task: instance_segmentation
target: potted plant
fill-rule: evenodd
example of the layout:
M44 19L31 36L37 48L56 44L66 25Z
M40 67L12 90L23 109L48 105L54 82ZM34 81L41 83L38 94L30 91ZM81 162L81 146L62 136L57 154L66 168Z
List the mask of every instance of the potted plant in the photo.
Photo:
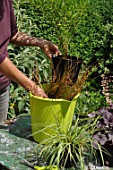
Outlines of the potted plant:
M54 131L52 127L54 124L54 128L60 125L63 131L66 133L68 129L71 125L72 124L73 116L77 99L80 94L81 91L88 76L88 71L84 69L85 70L81 70L75 82L74 83L70 77L73 76L67 68L63 73L62 76L58 77L57 78L58 74L55 75L57 76L53 76L48 84L40 84L39 79L38 80L37 84L41 86L47 94L49 98L43 98L35 96L31 94L30 95L30 109L31 113L32 127L33 137L37 142L41 142L44 138L48 138L50 134L54 134L55 130ZM41 132L37 134L37 131Z
M97 149L97 145L100 144L104 149L105 147L104 153L103 151L103 156L105 165L110 166L112 166L113 168L113 160L112 162L113 158L113 105L109 106L111 107L104 107L97 111L98 112L94 112L90 114L89 113L89 117L92 117L93 119L97 117L98 116L100 117L97 123L97 131L94 133L93 138L93 143L95 148Z
M49 98L45 99L39 98L30 94L30 106L31 112L32 126L33 136L36 141L41 142L45 136L47 138L48 130L42 131L45 133L42 133L41 129L45 128L54 124L59 124L66 133L67 130L71 125L73 117L76 101L83 87L85 81L88 75L88 71L86 69L78 75L82 61L82 60L77 57L72 57L68 54L70 49L71 52L73 47L74 50L74 46L71 46L71 42L73 35L73 30L79 21L81 16L85 10L85 6L87 5L87 0L83 1L84 0L76 1L63 1L57 0L59 1L52 0L50 6L50 2L46 0L47 1L38 1L41 7L40 12L45 22L51 22L54 28L52 36L56 37L58 44L61 49L63 56L53 57L52 62L51 68L52 72L51 80L49 80L49 85L47 84L42 86L39 79L38 78L37 84L43 87ZM54 61L58 59L57 66L56 66ZM40 131L41 136L37 135L37 131ZM73 76L73 72L78 74L74 75ZM63 62L66 63L63 67ZM63 72L59 69L63 69ZM50 134L55 132L52 131ZM42 114L43 112L44 110L44 114ZM72 43L73 45L73 40ZM35 76L36 78L36 73Z
M87 152L89 152L89 150L92 150L92 152L95 152L95 150L92 146L92 137L96 130L96 124L98 119L95 119L95 120L92 124L89 122L86 123L86 119L79 119L79 116L73 123L73 125L69 127L66 133L65 134L60 125L55 128L56 134L57 135L50 135L48 136L50 137L45 139L36 146L33 151L34 155L37 155L37 161L39 166L45 162L47 162L47 165L53 166L51 165L57 165L57 167L61 169L73 167L78 170L78 169L83 170L85 169L86 162L85 161L85 157L87 157ZM41 161L41 163L39 163L38 159L42 160ZM41 133L37 131L37 135L39 133ZM42 144L46 143L46 145L44 145Z

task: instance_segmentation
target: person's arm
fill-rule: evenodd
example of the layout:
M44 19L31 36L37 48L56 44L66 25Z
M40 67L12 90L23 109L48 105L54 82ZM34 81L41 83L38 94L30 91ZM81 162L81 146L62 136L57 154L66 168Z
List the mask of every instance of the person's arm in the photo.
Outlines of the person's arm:
M36 37L32 37L24 33L20 32L19 32L14 36L12 37L10 43L20 46L35 46L40 47L49 58L53 57L52 56L52 54L56 55L56 56L60 54L60 52L57 46L50 41L42 39Z
M26 76L19 70L16 67L10 60L6 57L4 61L0 64L0 72L5 75L11 80L15 82L23 87L27 90L28 90L33 94L37 96L46 98L47 96L44 91L31 80Z

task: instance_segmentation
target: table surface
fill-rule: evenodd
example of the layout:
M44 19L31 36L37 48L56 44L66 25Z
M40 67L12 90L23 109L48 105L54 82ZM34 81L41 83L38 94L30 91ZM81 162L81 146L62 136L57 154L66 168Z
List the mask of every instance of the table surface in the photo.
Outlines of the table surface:
M0 160L1 168L2 166L7 169L14 170L30 170L33 169L27 166L22 163L25 158L26 155L30 153L37 144L32 140L31 133L31 123L30 116L28 115L21 115L23 116L19 116L14 122L9 125L0 124Z

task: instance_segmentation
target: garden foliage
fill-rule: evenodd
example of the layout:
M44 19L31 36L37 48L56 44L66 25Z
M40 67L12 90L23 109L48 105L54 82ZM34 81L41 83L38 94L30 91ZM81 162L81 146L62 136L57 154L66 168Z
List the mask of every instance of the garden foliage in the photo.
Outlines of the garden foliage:
M100 74L111 71L112 70L113 54L113 1L111 0L92 0L94 1L86 0L83 4L83 0L71 0L73 1L67 0L66 2L63 0L42 0L44 1L36 0L28 0L27 2L24 0L13 0L13 3L19 31L27 32L30 35L50 40L57 44L63 53L63 48L68 49L68 53L82 58L87 67L94 67L93 72L90 77L88 81L88 90L92 90L96 93L97 90L100 90ZM9 45L9 51L10 57L14 64L16 64L19 69L31 78L35 67L38 65L41 80L45 82L48 78L50 70L50 64L48 60L45 56L43 52L35 47L18 47ZM29 112L29 94L22 88L14 83L11 84L11 88L10 107L9 112L14 115L19 114L25 112ZM64 40L64 44L60 43Z

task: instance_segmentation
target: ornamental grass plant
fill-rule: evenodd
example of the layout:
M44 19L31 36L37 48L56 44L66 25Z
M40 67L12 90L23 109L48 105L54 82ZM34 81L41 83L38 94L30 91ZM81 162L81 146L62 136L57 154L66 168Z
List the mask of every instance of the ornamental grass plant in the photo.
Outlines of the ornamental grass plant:
M87 122L87 123L85 122L89 119L81 119L78 117L74 122L72 126L68 129L67 133L65 133L63 132L61 127L57 126L57 129L55 125L55 127L56 135L50 135L49 138L45 139L35 147L35 151L32 151L38 154L37 155L38 159L39 158L43 161L52 166L52 165L56 165L61 169L63 169L73 167L78 170L78 169L83 170L85 169L85 158L90 150L92 150L92 152L95 152L95 150L92 146L92 137L94 133L96 130L97 119L96 118L92 124ZM52 127L51 125L51 128L54 128L54 126ZM37 134L39 133L37 130ZM43 144L46 143L45 145Z
M44 90L48 96L50 98L59 99L63 99L71 101L78 93L80 93L84 85L86 80L87 80L89 71L87 70L89 69L83 69L83 68L81 69L75 82L73 82L71 76L72 78L72 69L74 69L69 66L69 68L65 68L64 72L61 78L60 76L56 77L57 76L56 73L56 69L55 71L52 65L53 71L53 75L48 82L44 84L40 82L40 79L38 75L40 73L37 71L38 69L34 72L34 77L33 79L37 85L41 86Z
M86 71L84 72L82 72L77 79L76 83L72 83L72 80L68 77L70 76L68 71L68 73L64 73L63 77L62 78L60 82L59 80L55 81L54 79L52 80L51 80L50 84L45 90L45 91L50 98L58 98L56 99L60 98L65 99L70 101L79 93L80 93L87 78L88 74L88 72Z

